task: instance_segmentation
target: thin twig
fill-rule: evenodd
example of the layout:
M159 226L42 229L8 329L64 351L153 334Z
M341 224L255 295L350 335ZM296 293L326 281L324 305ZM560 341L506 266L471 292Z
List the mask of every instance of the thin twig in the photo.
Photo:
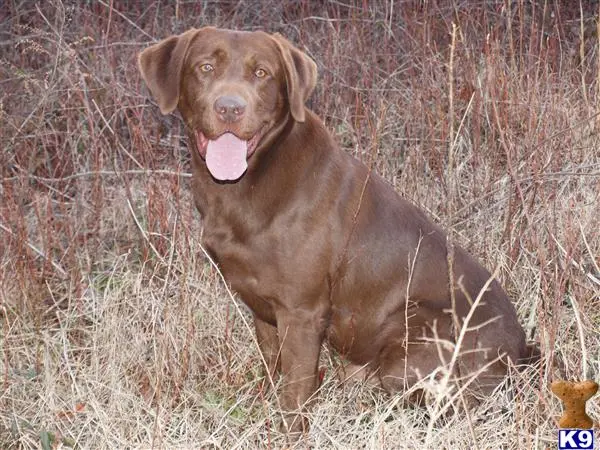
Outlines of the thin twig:
M571 257L569 257L568 253L564 247L560 243L558 240L550 230L547 230L559 249L563 254L569 263L579 270L591 281L596 285L600 286L600 278L596 277L590 272L586 271L582 264L581 264L576 261Z
M108 4L102 0L97 0L98 2L99 3L107 8L111 9L111 11L115 13L147 37L155 41L156 39L140 27L134 22L122 13L117 10L114 6Z
M582 367L581 379L583 380L588 379L589 374L588 369L588 355L587 348L585 342L585 338L584 327L583 323L579 309L579 306L575 300L572 295L567 295L572 305L576 322L580 344L581 351Z
M42 251L29 241L25 240L25 244L33 251L39 256L50 263L64 278L68 278L68 272L63 268L59 264L53 260ZM0 223L0 229L8 233L13 236L17 236L14 232L7 227Z
M123 175L144 175L148 176L161 175L177 176L185 178L192 178L192 173L175 171L165 169L149 170L139 169L141 170L134 169L132 170L117 171L103 170L82 172L62 177L50 178L46 177L42 177L27 173L19 176L7 177L2 179L3 182L8 181L15 181L24 177L38 181L49 182L62 182L74 179L96 176L117 176L119 177Z
M580 222L579 224L580 231L582 238L582 239L590 257L591 262L595 269L595 271L600 277L600 268L596 261L594 254L591 249L589 244L582 226Z
M127 204L130 212L133 218L135 223L143 237L153 251L156 256L161 262L166 265L166 262L162 256L155 247L149 239L147 234L139 222L129 199L127 199Z

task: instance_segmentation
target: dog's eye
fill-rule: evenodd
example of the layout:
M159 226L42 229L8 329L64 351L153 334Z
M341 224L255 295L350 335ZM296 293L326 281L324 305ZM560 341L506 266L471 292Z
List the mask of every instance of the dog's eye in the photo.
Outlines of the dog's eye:
M210 72L214 70L214 67L210 64L203 64L200 66L200 70L205 73L206 73Z
M257 78L263 78L267 76L267 72L263 69L261 68L257 68L254 73Z

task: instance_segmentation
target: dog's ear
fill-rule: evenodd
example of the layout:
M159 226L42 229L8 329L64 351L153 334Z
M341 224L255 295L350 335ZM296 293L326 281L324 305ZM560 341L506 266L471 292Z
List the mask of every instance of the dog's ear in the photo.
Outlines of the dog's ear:
M181 74L187 50L192 39L200 30L191 29L182 34L167 38L143 50L138 57L138 66L142 76L152 95L157 102L161 112L166 115L174 111L178 103Z
M272 36L277 45L280 52L286 79L288 99L292 116L297 122L304 122L305 118L305 104L312 92L316 84L317 78L317 67L315 62L307 55L295 47L286 39L278 33Z

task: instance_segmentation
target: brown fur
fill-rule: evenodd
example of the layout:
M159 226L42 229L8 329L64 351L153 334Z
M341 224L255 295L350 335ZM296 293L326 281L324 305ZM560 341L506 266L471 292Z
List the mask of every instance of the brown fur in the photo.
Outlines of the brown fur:
M163 113L179 110L187 125L193 164L193 194L204 223L203 244L217 262L226 279L253 312L259 345L272 375L280 371L284 378L280 405L290 413L288 427L297 431L303 426L297 415L318 388L317 363L324 339L354 366L359 366L385 389L395 391L409 387L451 362L453 347L467 314L490 278L490 273L460 247L454 248L453 267L455 315L452 311L446 235L416 207L399 196L387 182L339 148L319 118L304 106L316 83L316 63L279 35L203 28L169 38L143 51L139 59L140 72ZM452 373L468 384L470 374L478 375L470 386L473 393L488 393L506 374L508 360L516 362L528 355L524 333L518 322L514 307L496 280L491 280L469 323ZM247 172L235 182L217 182L207 170L197 132L213 140L226 131L258 144L248 160ZM214 103L225 95L243 101L245 110L231 117L215 112Z

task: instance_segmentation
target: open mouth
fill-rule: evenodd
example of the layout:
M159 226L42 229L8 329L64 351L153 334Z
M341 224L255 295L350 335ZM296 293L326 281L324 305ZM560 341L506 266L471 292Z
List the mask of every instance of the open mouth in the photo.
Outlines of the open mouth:
M241 139L233 133L228 131L215 138L214 140L210 139L200 130L196 131L196 143L199 154L205 160L208 170L215 179L223 181L234 181L240 178L244 174L248 167L247 160L251 157L264 133L266 127L264 125L253 137L248 140Z

